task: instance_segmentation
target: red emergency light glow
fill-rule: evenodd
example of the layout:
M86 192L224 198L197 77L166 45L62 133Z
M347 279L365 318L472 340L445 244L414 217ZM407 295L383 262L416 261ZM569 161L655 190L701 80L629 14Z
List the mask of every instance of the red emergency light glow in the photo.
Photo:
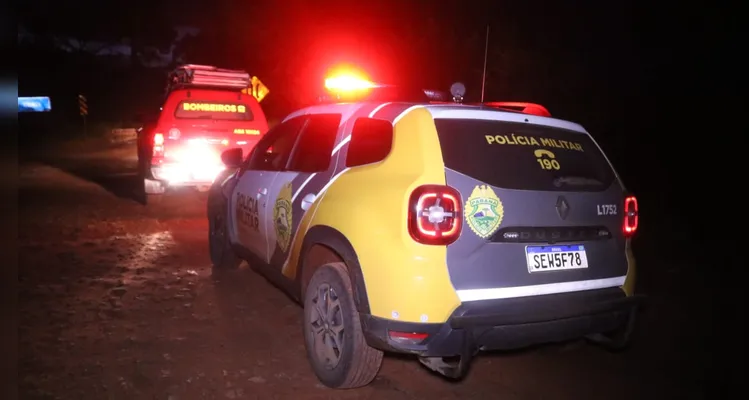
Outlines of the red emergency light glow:
M352 75L341 75L325 79L325 88L332 91L355 91L366 90L377 87L376 84L366 79Z

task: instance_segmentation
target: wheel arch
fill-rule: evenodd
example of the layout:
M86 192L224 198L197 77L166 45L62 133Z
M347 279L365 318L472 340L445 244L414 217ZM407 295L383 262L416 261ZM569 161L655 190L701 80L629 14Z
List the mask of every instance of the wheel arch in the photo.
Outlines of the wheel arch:
M340 261L346 265L351 281L353 292L354 301L359 312L369 314L370 308L362 270L356 253L350 242L341 232L329 226L318 225L309 229L305 236L302 247L302 255L299 262L300 271L297 276L299 280L299 292L303 300L307 284L317 268L327 263Z

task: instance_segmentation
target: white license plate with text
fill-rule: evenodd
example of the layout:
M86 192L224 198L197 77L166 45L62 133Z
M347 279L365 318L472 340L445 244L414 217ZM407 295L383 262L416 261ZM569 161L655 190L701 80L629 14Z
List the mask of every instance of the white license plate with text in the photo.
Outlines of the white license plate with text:
M526 255L528 270L530 273L537 272L576 269L588 268L588 262L585 249L583 245L573 245L569 246L526 246Z

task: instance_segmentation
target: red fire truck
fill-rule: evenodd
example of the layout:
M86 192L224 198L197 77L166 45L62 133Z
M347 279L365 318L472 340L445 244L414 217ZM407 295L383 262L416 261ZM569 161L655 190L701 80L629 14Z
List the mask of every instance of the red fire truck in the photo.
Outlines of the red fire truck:
M257 100L250 94L246 93L251 84L251 77L246 71L222 69L212 66L190 64L178 67L169 74L166 90L166 97L157 119L143 126L138 136L138 155L140 171L143 175L146 194L162 194L171 187L186 186L194 187L206 191L224 167L220 158L221 153L228 148L240 147L247 155L268 129L267 120Z

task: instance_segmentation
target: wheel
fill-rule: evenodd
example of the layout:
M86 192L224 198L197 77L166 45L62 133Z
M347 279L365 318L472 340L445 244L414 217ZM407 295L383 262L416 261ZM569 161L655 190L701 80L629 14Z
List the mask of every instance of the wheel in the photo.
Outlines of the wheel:
M360 319L353 300L351 282L344 263L331 263L319 267L312 277L306 291L304 303L304 336L308 359L318 379L325 385L331 388L343 389L360 387L369 384L376 376L382 364L383 352L368 346L362 333Z
M140 145L137 150L138 158L138 174L145 179L146 178L151 178L149 170L150 159L147 155L144 149Z
M229 270L238 268L242 261L235 253L231 246L228 236L228 227L226 223L227 217L227 212L226 203L224 202L210 208L208 214L209 222L209 250L210 256L214 269L223 270Z

